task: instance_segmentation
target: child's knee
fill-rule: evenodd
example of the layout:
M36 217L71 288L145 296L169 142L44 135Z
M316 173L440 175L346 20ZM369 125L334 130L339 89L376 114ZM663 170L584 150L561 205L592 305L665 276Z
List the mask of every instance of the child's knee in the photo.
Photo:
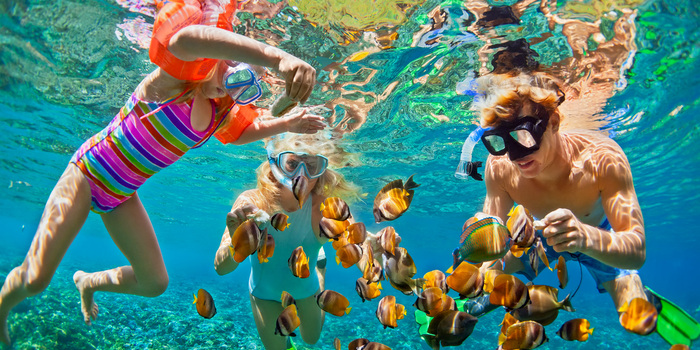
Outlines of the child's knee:
M149 278L147 282L143 285L144 291L144 296L151 297L155 297L159 296L165 292L168 286L169 282L169 277L167 273L156 276L152 278Z

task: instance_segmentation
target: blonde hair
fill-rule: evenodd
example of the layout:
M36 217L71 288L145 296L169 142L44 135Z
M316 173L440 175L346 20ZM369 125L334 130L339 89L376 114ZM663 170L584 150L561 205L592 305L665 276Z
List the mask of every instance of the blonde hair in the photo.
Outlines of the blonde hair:
M476 82L478 86L477 90L479 94L473 103L471 109L477 112L480 117L481 126L485 127L516 116L525 101L529 100L539 105L551 115L563 101L564 95L560 88L557 79L545 73L539 72L527 73L514 71L509 73L499 74L488 74L478 78Z
M350 203L360 198L360 187L346 180L344 176L330 167L336 168L350 165L349 154L342 149L336 140L329 138L323 131L315 134L288 134L284 136L279 136L266 142L271 142L274 154L284 151L304 152L310 154L320 154L329 159L329 167L319 178L311 192L326 197L339 197ZM279 196L280 188L279 183L272 173L269 163L266 159L256 170L257 178L257 188L266 200L264 204L268 209L275 206L268 200Z

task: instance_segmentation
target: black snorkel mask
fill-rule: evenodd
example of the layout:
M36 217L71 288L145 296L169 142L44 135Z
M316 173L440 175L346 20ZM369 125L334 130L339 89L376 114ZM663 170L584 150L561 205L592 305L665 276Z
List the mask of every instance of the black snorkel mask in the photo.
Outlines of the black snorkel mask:
M543 134L546 130L549 120L549 116L546 112L543 118L537 118L533 116L526 116L507 122L502 122L496 127L485 130L481 138L481 140L491 155L500 156L508 153L509 159L513 161L522 158L531 154L539 149Z

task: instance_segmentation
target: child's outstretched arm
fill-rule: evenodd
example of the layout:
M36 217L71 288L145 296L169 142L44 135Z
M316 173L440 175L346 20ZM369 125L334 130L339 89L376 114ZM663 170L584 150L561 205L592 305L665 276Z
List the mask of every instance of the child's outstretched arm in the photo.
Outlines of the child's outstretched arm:
M171 38L168 47L170 52L178 58L185 61L193 61L199 58L209 58L231 60L269 67L279 72L285 78L287 95L294 100L304 103L312 92L316 79L316 72L314 68L302 60L282 50L247 37L219 28L202 25L191 25L180 30Z
M242 133L239 138L232 143L238 145L245 144L285 132L302 133L312 134L325 128L326 124L323 117L306 113L306 109L298 113L291 113L286 116L272 119L262 118L257 119L254 123L248 126Z

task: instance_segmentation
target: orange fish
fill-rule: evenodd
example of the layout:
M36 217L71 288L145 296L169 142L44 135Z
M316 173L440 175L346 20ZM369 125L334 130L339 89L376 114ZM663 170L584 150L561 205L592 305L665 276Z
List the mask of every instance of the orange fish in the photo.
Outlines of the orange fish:
M300 320L297 314L297 309L296 304L291 304L284 309L277 319L274 334L278 334L284 336L297 336L293 331L300 326Z
M501 323L501 327L500 332L498 338L498 344L501 345L505 342L506 338L506 333L508 328L519 321L513 317L511 313L505 313L503 320Z
M323 217L320 221L320 230L319 237L325 237L329 239L338 240L343 233L345 232L349 225L349 221L340 221L327 218Z
M283 291L281 297L281 303L283 308L285 308L288 306L296 303L295 299L293 298L291 294L285 291Z
M330 240L332 244L333 249L337 250L344 246L348 244L352 244L348 241L348 234L347 229L344 233L339 236L337 240Z
M560 255L557 263L555 266L556 271L557 269L557 274L559 282L559 288L563 289L567 286L568 282L568 272L566 264L564 257Z
M690 350L689 346L688 346L684 344L673 344L669 350Z
M508 251L508 247L510 240L508 229L495 217L485 217L481 219L474 217L465 222L460 240L460 247L453 251L453 267L458 266L461 262L466 261L477 264L483 262L496 260L502 258Z
M490 293L493 291L495 278L500 275L504 273L501 269L490 268L485 272L484 277L484 284L483 291L486 293Z
M426 315L433 317L445 309L442 308L450 304L448 298L452 299L442 292L441 288L435 287L430 287L423 290L422 294L419 296L413 306L422 311L426 313Z
M207 291L203 289L199 289L197 295L193 294L194 298L193 304L196 304L196 309L199 314L203 317L209 319L213 317L217 313L213 298Z
M506 226L511 234L512 240L512 245L510 249L515 257L520 257L525 252L534 244L536 235L533 223L535 221L527 209L523 205L518 205L511 209L511 210L508 214L509 218L506 224Z
M640 335L647 335L655 330L658 314L657 310L652 303L643 298L635 298L625 304L617 311L621 313L619 318L621 326L630 332Z
M270 257L272 257L274 252L275 246L275 242L273 236L267 233L267 228L265 228L261 235L261 240L260 238L257 254L258 259L260 263L268 262Z
M361 277L357 279L355 289L357 293L361 298L363 303L366 300L371 300L377 297L381 294L380 290L382 289L380 282L369 283L366 279Z
M422 288L436 287L440 288L443 293L447 293L449 289L446 282L446 276L442 271L438 270L433 270L424 274L423 279L426 281Z
M520 308L512 311L514 317L521 321L531 320L536 321L545 326L553 322L557 318L559 309L571 312L575 311L571 304L570 297L568 294L562 301L558 301L558 289L545 285L528 285L528 292L531 302Z
M343 316L349 313L351 309L349 306L349 300L341 294L337 292L330 290L325 290L317 295L316 296L316 302L319 307L323 310L327 312L336 316Z
M377 223L384 221L390 221L399 217L407 210L411 203L414 192L414 188L421 186L413 181L413 175L410 175L405 185L401 179L395 180L384 186L375 198L373 210L374 218Z
M362 277L368 281L368 283L376 282L380 281L384 278L383 274L383 270L378 261L373 257L373 252L370 244L364 244L363 255L361 259L358 263L358 265L363 273Z
M355 265L361 259L362 255L362 249L359 245L355 244L348 244L337 250L336 255L336 260L337 264L341 264L345 268Z
M447 285L453 290L460 294L460 298L470 298L482 295L484 280L477 267L466 262L462 262L446 279Z
M381 299L378 306L376 311L376 315L378 319L385 329L388 327L393 328L397 327L397 319L403 319L406 314L406 311L403 305L396 303L396 298L392 294Z
M400 243L401 239L398 235L393 227L389 226L377 233L378 239L377 237L379 243L384 250L385 251L391 254L395 254L395 247Z
M309 184L308 183L308 179L302 175L298 175L292 179L292 191L294 196L297 200L300 208L302 208L305 200L309 193L308 188Z
M272 226L278 231L284 231L289 225L288 221L287 223L288 217L286 214L282 213L276 213L271 217L270 221Z
M363 350L391 350L391 348L386 345L380 343L374 342L370 342L365 345L356 349Z
M489 300L491 304L503 306L510 310L514 309L518 309L526 305L530 301L529 297L528 288L521 280L514 276L509 274L501 274L495 278L493 290L489 296Z
M341 199L337 197L329 197L319 206L323 216L327 218L340 221L344 221L348 219L351 215L349 208L346 202Z
M342 349L341 342L339 338L335 338L333 344L334 342L334 349L336 350L340 350Z
M444 346L458 346L462 344L466 338L471 335L477 322L477 318L465 312L450 310L446 310L435 316L430 322L427 335L422 335L433 349L439 348L439 345Z
M241 262L254 253L258 248L261 235L261 232L256 223L253 219L248 219L238 226L232 236L230 249L234 260L239 263Z
M556 333L558 335L563 339L569 341L577 340L582 342L588 340L589 334L593 333L594 328L590 328L590 323L587 319L577 318L568 321L564 323Z
M501 346L501 349L507 350L514 349L533 349L548 341L545 332L544 327L540 324L534 321L525 321L523 322L519 322L512 325L507 329L505 340Z
M405 248L401 247L397 247L395 250L395 255L384 254L384 261L383 270L391 285L396 289L407 295L415 294L416 295L420 295L421 291L420 290L425 282L422 278L418 279L413 279L413 277L418 271L412 258Z
M367 234L365 223L358 222L349 225L346 230L347 236L347 241L352 244L361 244L366 240Z
M364 349L364 345L365 346L371 342L368 339L364 338L357 338L349 343L348 345L348 349L355 350L360 349Z
M298 246L292 253L288 260L288 264L292 273L295 277L304 278L308 278L310 275L309 264L309 260L301 246Z

